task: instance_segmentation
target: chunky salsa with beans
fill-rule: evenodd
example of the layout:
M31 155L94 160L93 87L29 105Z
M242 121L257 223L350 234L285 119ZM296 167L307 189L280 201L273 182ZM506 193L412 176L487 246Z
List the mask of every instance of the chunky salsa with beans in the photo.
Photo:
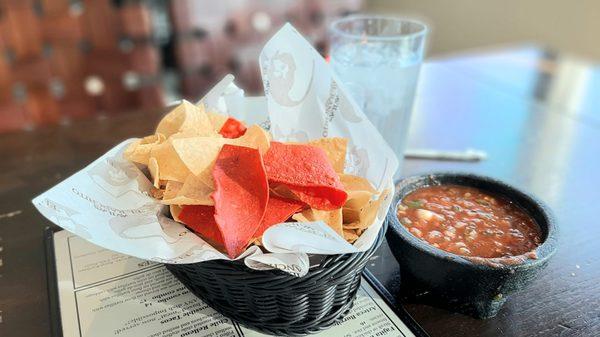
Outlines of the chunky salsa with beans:
M541 232L534 220L519 207L507 199L489 194L475 188L455 185L441 185L420 188L407 195L398 206L397 215L400 222L415 236L440 249L459 255L475 257L492 258L516 256L532 251L541 244Z

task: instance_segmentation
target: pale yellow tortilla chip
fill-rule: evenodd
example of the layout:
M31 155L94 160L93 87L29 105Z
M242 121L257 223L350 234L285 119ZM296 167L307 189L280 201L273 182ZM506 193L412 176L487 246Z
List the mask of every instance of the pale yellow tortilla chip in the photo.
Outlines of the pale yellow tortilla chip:
M342 220L342 208L330 211L326 211L313 209L307 209L300 213L297 213L292 216L293 219L300 222L307 222L318 221L320 220L324 222L341 236L343 235Z
M209 187L214 188L214 184L212 176L212 170L215 161L221 149L224 144L229 144L254 148L258 149L262 154L266 153L270 145L270 139L269 134L257 125L250 126L244 135L235 139L204 137L172 138L168 140L173 144L173 148L181 161L191 174L195 175Z
M169 112L159 123L156 130L156 133L160 133L168 137L177 133L183 133L198 136L217 136L218 134L213 128L213 124L204 110L204 106L197 106L183 99L182 103Z
M343 207L350 209L359 209L366 205L370 201L374 194L374 193L367 191L357 190L359 191L351 190L347 190L348 197Z
M169 205L173 204L182 205L205 205L210 206L214 205L214 200L210 197L214 190L214 189L207 185L200 179L194 175L190 175L182 185L177 189L176 185L173 186L173 190L178 189L173 197L171 192L167 192L171 186L167 185L167 188L165 192L165 196L161 202Z
M176 197L179 191L183 185L183 183L175 181L167 181L166 183L165 190L163 195L163 199L168 200Z
M345 162L347 146L348 140L345 138L335 137L333 138L322 138L314 140L310 140L308 144L323 149L336 172L341 173L344 171Z
M223 145L229 141L225 138L199 137L191 137L189 138L180 138L170 139L170 141L176 154L191 174L198 175L208 168L212 166Z
M362 208L342 208L342 212L343 222L344 224L355 223L360 223L361 209Z
M362 228L362 224L359 222L350 222L352 223L347 223L343 224L343 229L345 230L360 229Z
M159 169L158 163L155 157L150 157L149 161L148 162L148 169L152 178L153 182L153 186L156 188L160 188Z
M218 133L221 129L228 118L228 116L224 115L211 111L207 111L206 113L213 126L213 130Z
M254 124L247 128L245 134L238 138L234 139L229 139L231 142L231 144L250 147L258 149L263 156L268 150L270 146L271 137L268 132L258 125Z
M263 154L267 151L270 145L270 141L267 133L257 125L252 125L243 136L235 139L206 137L200 137L178 138L170 139L174 148L181 160L193 175L199 175L208 168L212 167L217 156L224 144L229 144L254 148L258 149Z
M355 230L345 230L347 229L343 230L343 235L344 239L350 243L354 243L358 238L359 236L356 232Z
M367 226L371 224L363 223L363 212L377 191L372 186L367 179L357 176L347 174L343 174L339 176L348 195L346 202L343 207L343 219L344 223L361 223L361 226Z
M179 222L179 214L181 213L182 207L181 207L177 205L170 205L170 212L174 220Z
M310 210L305 210L305 211L292 215L292 219L297 221L298 222L310 222L315 220L312 220L312 215L310 212ZM311 218L310 220L307 216L308 214Z
M380 207L381 203L384 199L380 196L379 198L370 200L367 205L366 205L361 209L360 218L360 222L361 226L358 228L365 229L372 225L376 217Z
M361 177L348 174L341 174L340 178L348 195L347 200L342 209L343 223L343 228L347 230L351 229L355 231L350 238L349 243L354 241L353 235L361 235L363 231L372 225L376 218L386 194L377 195L378 193L368 180Z
M130 144L124 152L123 154L124 158L133 162L139 163L144 165L148 165L148 160L149 160L151 151L154 146L159 144L165 141L165 136L161 134L155 134L137 140Z
M156 158L159 168L159 176L161 180L166 180L175 181L183 183L190 173L188 168L183 162L175 150L172 140L167 140L167 141L153 147L151 153L152 157Z
M362 177L349 174L340 174L339 176L342 183L346 191L367 191L372 193L376 193L375 189L368 180Z

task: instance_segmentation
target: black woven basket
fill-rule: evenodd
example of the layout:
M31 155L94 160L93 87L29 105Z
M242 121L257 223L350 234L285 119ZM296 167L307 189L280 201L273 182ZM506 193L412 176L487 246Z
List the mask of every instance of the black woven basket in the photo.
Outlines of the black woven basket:
M171 264L166 267L194 294L220 313L249 328L273 335L302 335L319 332L340 321L351 308L361 281L361 275L368 260L382 242L388 223L384 223L373 246L367 251L358 253L326 256L318 266L312 266L305 277L296 277L277 270L269 271L258 271L250 269L241 262L220 260L178 265Z

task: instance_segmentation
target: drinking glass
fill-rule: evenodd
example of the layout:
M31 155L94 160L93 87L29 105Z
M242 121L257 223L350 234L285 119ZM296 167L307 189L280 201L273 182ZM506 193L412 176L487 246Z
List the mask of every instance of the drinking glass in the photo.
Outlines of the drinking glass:
M401 166L406 145L412 107L421 64L423 57L427 28L425 24L411 19L377 16L354 15L334 21L330 27L330 62L336 75L397 155Z

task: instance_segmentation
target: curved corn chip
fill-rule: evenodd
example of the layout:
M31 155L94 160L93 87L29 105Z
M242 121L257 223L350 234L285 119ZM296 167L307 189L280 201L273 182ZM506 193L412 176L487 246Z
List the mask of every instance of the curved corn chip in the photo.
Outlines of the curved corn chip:
M158 163L155 157L150 157L149 161L148 162L148 169L153 180L153 186L156 188L160 188L159 169Z
M322 149L324 150L335 171L339 173L343 173L345 164L346 152L348 140L345 138L334 137L332 138L322 138L314 140L310 140L308 144Z
M169 140L153 147L150 155L156 159L158 166L159 178L162 180L175 181L183 183L190 173L188 168L183 162L175 150L172 139Z
M340 174L340 179L346 191L367 191L372 193L376 193L376 190L368 180L362 177L354 175L348 174Z
M137 140L130 144L124 152L123 154L124 158L133 162L139 163L144 165L148 165L148 161L151 155L151 151L155 145L160 144L165 141L165 136L161 134L155 134Z
M343 236L342 217L342 208L330 211L326 211L314 209L308 209L301 212L293 215L292 218L293 219L300 222L304 222L323 221L337 233L341 236Z
M174 198L176 196L183 185L183 183L175 181L167 181L166 183L165 190L162 198L166 200Z
M207 111L206 113L213 126L213 129L215 132L219 132L227 120L229 118L225 115L224 115L211 111Z
M206 184L198 177L190 174L183 184L169 181L166 187L164 196L161 203L169 205L173 204L182 205L203 205L210 206L214 205L214 200L210 197L214 190L214 189Z
M354 243L358 238L360 236L357 234L355 230L345 230L344 229L343 234L344 239L350 243Z
M171 216L172 216L174 220L180 222L179 215L181 213L182 209L183 208L177 205L170 205L169 209L170 209Z
M216 133L208 116L205 112L203 106L196 106L188 101L183 99L182 103L169 112L159 123L156 130L156 133L160 133L168 137L177 133L183 133L198 136L216 136Z
M264 154L268 149L270 145L270 138L267 132L257 125L250 126L244 135L235 139L208 137L185 137L185 135L177 134L171 137L166 143L170 143L174 152L169 154L173 159L173 163L170 167L178 172L163 172L163 167L161 167L161 179L175 180L183 182L188 175L192 174L199 178L203 183L209 187L214 189L214 184L212 176L212 170L216 159L223 145L227 144L259 149L260 154Z
M228 143L234 145L250 147L258 149L262 156L267 152L270 147L271 138L268 132L266 131L258 125L255 124L247 128L245 134L238 138L234 139L229 139Z

